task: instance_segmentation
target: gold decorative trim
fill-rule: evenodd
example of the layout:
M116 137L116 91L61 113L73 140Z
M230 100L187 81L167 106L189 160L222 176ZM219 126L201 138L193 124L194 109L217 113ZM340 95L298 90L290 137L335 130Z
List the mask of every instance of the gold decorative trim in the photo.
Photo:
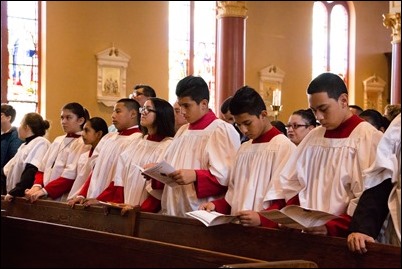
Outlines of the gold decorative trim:
M391 36L393 40L392 39L392 43L400 43L401 39L401 22L400 13L389 13L384 15L383 16L383 24L387 29L391 28L392 30L392 32Z
M247 9L246 6L246 2L244 1L218 1L218 8L217 6L218 14L218 18L227 17L239 17L246 18Z

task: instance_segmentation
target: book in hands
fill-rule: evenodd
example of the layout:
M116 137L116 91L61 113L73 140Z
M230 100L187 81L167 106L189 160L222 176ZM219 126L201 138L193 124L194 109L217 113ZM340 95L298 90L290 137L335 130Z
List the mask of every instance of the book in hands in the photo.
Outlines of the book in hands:
M127 206L127 204L121 203L109 202L97 201L101 204L109 206L115 208L119 208L121 209Z
M295 205L290 205L285 207L280 210L274 209L275 210L261 211L259 212L262 216L270 220L283 225L290 228L298 229L302 229L314 227L321 226L328 222L328 221L338 217L338 216L322 211L309 209L305 208Z
M214 226L229 223L234 222L238 220L238 216L230 215L225 215L215 211L197 210L189 212L185 214L196 219L202 222L205 226L209 227L210 226Z
M174 172L176 169L166 162L165 161L161 161L152 167L145 169L144 168L137 165L136 165L140 170L142 173L163 183L168 186L173 187L178 185L175 180L171 178L167 175Z

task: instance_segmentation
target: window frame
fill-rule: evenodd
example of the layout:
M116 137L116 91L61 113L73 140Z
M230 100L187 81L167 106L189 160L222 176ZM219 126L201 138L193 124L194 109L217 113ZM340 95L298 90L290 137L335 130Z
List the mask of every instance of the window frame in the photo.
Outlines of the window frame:
M186 60L186 76L194 74L194 65L196 58L196 50L195 46L196 46L195 42L197 39L195 36L196 29L195 22L196 18L195 9L197 1L189 1L189 23L188 27L189 31L188 42L189 42L188 53L188 57ZM213 62L213 66L211 67L213 71L211 71L213 78L213 88L209 87L210 93L210 107L213 107L215 97L216 89L216 75L215 71L216 61L215 56L216 58L216 52L217 30L217 22L215 22L215 30L214 43L215 49ZM168 98L171 103L175 103L174 102L176 98L175 94L174 89L171 89L171 85L169 85L169 98ZM214 1L216 8L217 6L217 1ZM216 12L215 14L215 20L216 18ZM170 68L170 62L169 65ZM169 79L170 82L170 76Z
M9 71L9 55L8 44L9 40L8 29L8 1L1 1L1 55L2 59L1 64L1 97L2 103L7 103L11 101L8 98L8 80L10 76ZM37 69L38 73L37 82L37 91L36 93L37 97L36 108L36 112L40 113L41 101L41 47L42 11L42 1L37 1L38 14L37 15L37 31L38 35L37 38L36 51L38 59L38 65ZM24 101L22 100L17 103L24 103ZM30 100L29 103L33 103Z
M335 6L341 6L345 9L348 22L347 25L347 38L346 51L344 56L346 57L346 63L345 74L343 74L343 78L347 86L349 81L350 59L350 44L351 22L351 16L350 9L346 1L316 1L322 4L326 10L327 14L327 26L328 26L326 35L327 41L327 45L326 50L327 48L326 57L327 60L326 65L326 71L331 71L331 45L330 41L331 35L331 15L333 10ZM313 48L314 46L314 38L313 40ZM313 68L314 66L314 60L313 62ZM314 30L314 24L313 27ZM313 34L314 37L314 31Z

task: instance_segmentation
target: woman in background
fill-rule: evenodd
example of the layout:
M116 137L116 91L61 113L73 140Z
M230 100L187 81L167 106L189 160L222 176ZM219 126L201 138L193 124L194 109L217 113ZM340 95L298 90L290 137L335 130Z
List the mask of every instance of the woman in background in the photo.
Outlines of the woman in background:
M301 109L292 113L292 114L289 118L288 124L286 125L288 138L296 145L299 145L300 143L309 132L317 126L317 122L314 113L309 109Z
M7 201L11 201L16 196L23 197L25 190L31 188L35 179L35 175L42 160L50 145L50 143L47 139L43 137L50 126L49 122L43 119L41 115L37 113L27 113L23 118L18 129L18 136L24 143L19 148L16 154L4 167L2 171L2 177L6 182L7 195L3 198Z

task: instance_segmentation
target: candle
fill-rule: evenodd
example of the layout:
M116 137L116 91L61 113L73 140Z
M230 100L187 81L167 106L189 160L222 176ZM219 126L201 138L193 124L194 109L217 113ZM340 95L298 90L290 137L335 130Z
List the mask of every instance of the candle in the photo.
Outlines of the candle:
M275 89L273 92L273 98L272 105L275 106L280 106L281 104L281 91L279 89Z

